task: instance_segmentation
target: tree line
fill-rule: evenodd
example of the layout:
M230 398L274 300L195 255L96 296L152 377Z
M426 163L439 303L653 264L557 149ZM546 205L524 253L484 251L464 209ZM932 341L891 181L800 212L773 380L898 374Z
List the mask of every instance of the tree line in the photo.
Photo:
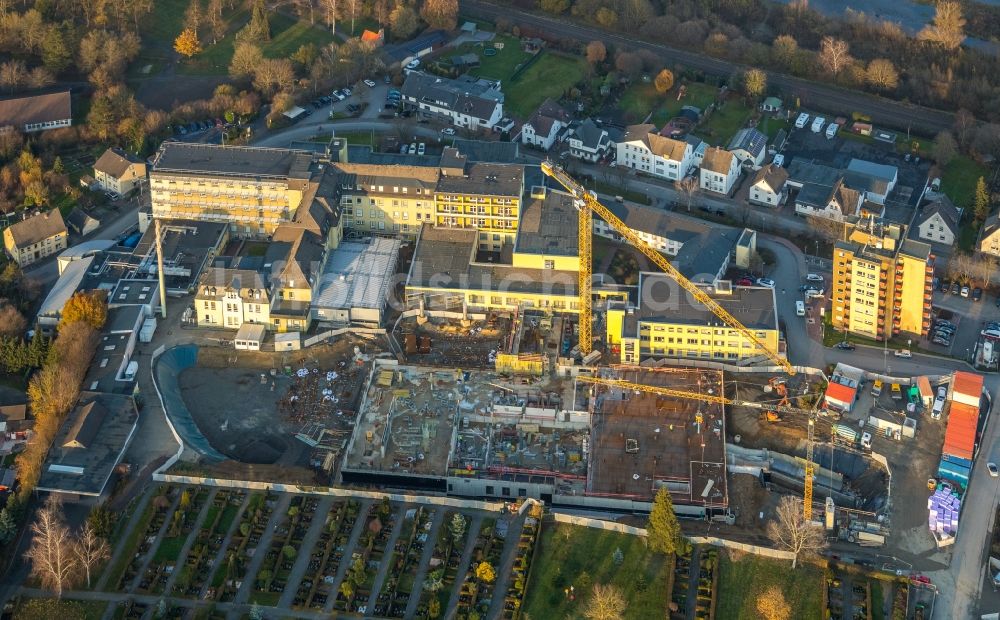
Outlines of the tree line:
M511 0L512 4L557 15L569 14L576 19L666 45L695 50L743 64L777 70L808 79L825 81L945 109L965 108L984 120L1000 121L1000 68L993 57L975 48L962 47L967 28L963 5L956 2L938 2L934 21L914 36L908 35L898 24L848 9L842 16L828 17L809 7L807 0L794 0L788 4L766 3L762 0L674 0L659 3L643 0ZM982 10L975 8L977 32L982 35ZM994 23L989 30L1000 30Z

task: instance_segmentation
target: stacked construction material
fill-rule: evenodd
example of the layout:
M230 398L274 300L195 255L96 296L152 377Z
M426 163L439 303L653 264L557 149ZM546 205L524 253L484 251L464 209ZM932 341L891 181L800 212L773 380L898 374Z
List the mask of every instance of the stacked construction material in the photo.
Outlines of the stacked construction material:
M961 506L961 499L957 492L950 485L940 484L928 501L929 516L928 521L929 529L938 541L944 541L957 536L958 525Z

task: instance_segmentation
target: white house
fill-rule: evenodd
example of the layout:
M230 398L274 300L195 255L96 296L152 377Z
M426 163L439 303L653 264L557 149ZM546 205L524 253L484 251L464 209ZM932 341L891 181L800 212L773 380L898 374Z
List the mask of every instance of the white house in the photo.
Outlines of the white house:
M700 185L701 189L725 195L729 194L739 176L739 161L730 151L717 147L707 147L700 171Z
M925 206L917 220L916 226L919 239L929 242L952 246L955 242L959 233L959 222L961 215L960 211L944 195L940 195L941 199Z
M406 107L448 119L453 125L473 129L492 129L503 117L503 106L504 98L499 82L465 75L455 79L443 78L414 71L408 74L401 90L401 99Z
M752 181L749 193L749 201L754 204L776 207L782 203L786 196L786 182L788 178L788 173L784 168L772 164L768 164L757 171Z
M137 187L141 180L146 177L146 162L140 158L132 156L120 148L115 147L107 149L94 165L94 175L98 185L102 189L124 196Z
M72 122L71 99L70 90L37 95L23 95L0 100L0 131L8 131L12 129L20 132L29 133L71 126Z
M767 136L754 128L745 128L738 131L729 143L728 150L734 154L742 165L749 165L755 170L760 168L763 164L767 154Z
M979 244L979 249L982 253L1000 257L1000 213L990 215L983 224L982 235Z
M551 149L560 133L568 124L568 116L564 109L550 99L546 99L522 127L521 136L522 144L534 146L547 151Z
M608 131L590 119L580 122L571 124L570 133L566 141L569 147L570 155L578 159L591 162L597 162L613 144Z
M843 179L839 179L833 186L813 183L804 183L795 200L795 210L797 214L805 216L817 216L844 222L849 216L859 215L859 211L864 201L862 193L846 186Z
M693 154L692 145L685 141L664 137L655 132L655 127L651 124L627 126L625 136L617 146L616 161L619 166L625 166L666 180L677 181L682 180L692 166Z

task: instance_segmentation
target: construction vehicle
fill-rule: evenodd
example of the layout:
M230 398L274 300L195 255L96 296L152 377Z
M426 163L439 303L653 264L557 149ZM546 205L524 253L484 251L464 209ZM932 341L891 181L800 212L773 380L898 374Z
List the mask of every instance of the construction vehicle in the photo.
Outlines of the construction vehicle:
M792 415L804 415L808 417L807 453L804 468L804 502L803 513L806 520L811 520L813 509L812 503L813 479L815 472L815 466L813 462L813 452L816 411L801 409L787 405L737 400L714 394L708 394L658 386L645 385L625 380L582 375L575 377L580 382L640 392L646 392L668 397L693 400L724 405L737 406L762 410L761 417L771 421L771 415L786 413ZM617 370L631 370L626 366L617 366ZM638 371L649 369L634 368Z
M562 185L574 198L575 206L579 212L578 225L579 258L580 264L578 283L580 322L579 343L582 355L590 354L593 345L592 324L592 218L594 214L600 217L624 239L641 252L653 263L732 329L737 331L773 362L783 368L788 375L795 375L795 368L781 355L772 349L752 331L748 329L713 299L701 288L692 283L671 264L662 254L651 246L599 201L594 193L587 190L560 167L548 159L541 163L542 171Z
M764 391L772 391L780 397L780 401L779 404L784 406L789 405L787 386L784 379L777 377L771 377L768 382L768 389Z
M770 411L765 411L760 414L760 420L771 423L776 423L781 421L782 419L777 413Z

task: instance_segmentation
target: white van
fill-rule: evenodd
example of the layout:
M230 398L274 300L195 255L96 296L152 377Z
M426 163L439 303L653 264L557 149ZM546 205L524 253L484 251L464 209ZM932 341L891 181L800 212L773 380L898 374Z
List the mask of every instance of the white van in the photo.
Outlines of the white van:
M839 125L835 123L830 123L826 130L825 134L827 139L832 139L837 133L839 129Z
M798 117L795 123L795 128L801 129L805 127L809 121L810 115L806 113L801 113Z
M942 414L945 403L946 402L944 398L939 397L934 400L931 416L935 420L940 418Z
M796 315L802 317L800 316L805 316L805 305L803 301L796 301Z
M814 119L811 128L811 132L818 133L822 131L825 124L825 118L818 116Z

